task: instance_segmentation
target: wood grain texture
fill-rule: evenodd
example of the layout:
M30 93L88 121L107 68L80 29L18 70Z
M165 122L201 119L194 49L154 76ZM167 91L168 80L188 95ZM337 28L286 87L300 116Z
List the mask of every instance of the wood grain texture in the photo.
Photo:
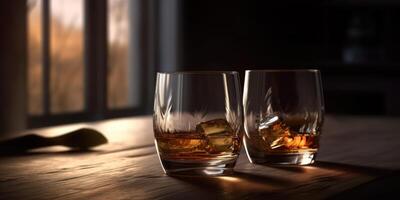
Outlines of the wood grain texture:
M278 167L255 165L249 163L244 153L242 153L235 168L236 173L232 176L227 176L210 178L178 177L170 177L163 174L153 143L152 121L150 117L139 117L105 121L87 124L78 124L33 130L31 131L47 136L54 136L77 128L86 127L94 128L105 134L110 143L87 152L76 152L63 148L53 148L41 149L24 155L0 157L0 199L188 199L261 199L323 199L331 197L380 177L387 175L400 168L400 155L396 153L400 137L397 133L400 127L399 119L386 118L337 117L328 116L325 124L321 141L321 148L315 165L300 167Z

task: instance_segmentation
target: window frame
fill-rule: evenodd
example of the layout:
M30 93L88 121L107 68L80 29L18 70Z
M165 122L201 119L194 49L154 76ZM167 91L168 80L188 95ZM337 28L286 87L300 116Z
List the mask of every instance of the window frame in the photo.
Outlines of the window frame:
M41 127L46 126L85 121L93 121L111 118L148 114L151 112L152 99L152 93L154 86L154 45L155 5L155 0L141 0L135 1L133 6L137 6L141 9L135 9L134 17L136 22L134 30L133 37L140 37L140 44L136 45L143 51L138 51L140 59L140 63L136 63L141 67L141 80L140 102L138 107L131 107L115 109L109 109L107 106L107 77L108 55L107 38L108 14L107 9L108 5L107 0L84 0L84 26L83 31L84 37L84 69L85 73L84 78L84 109L80 112L54 114L50 112L50 72L51 68L50 63L50 7L51 0L42 0L42 11L41 15L42 25L42 62L43 74L42 78L43 94L43 114L39 115L28 115L27 123L29 128Z

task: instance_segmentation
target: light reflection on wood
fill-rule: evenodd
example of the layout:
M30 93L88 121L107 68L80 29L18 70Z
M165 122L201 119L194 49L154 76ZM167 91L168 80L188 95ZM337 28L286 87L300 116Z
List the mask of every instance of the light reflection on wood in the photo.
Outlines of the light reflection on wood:
M97 129L106 135L110 143L87 152L76 152L63 149L49 149L19 156L1 157L0 174L0 199L53 199L57 198L66 199L178 199L186 198L193 199L219 199L258 198L279 199L283 198L298 199L323 199L337 194L391 172L391 170L371 166L376 162L347 157L355 152L348 154L342 151L342 158L336 161L329 158L339 156L328 153L337 151L334 141L322 141L323 145L327 144L334 145L325 147L318 162L314 166L291 167L275 167L249 164L245 154L241 154L236 166L234 175L219 177L170 177L163 174L153 143L152 124L150 117L137 117L93 123L86 123L33 130L43 135L56 135L82 127L89 127ZM365 163L367 167L363 167L340 163L347 159L352 159L352 162ZM325 139L334 140L337 136L328 131ZM388 151L388 149L380 149L376 151ZM391 165L387 167L391 169L397 165ZM391 161L399 164L398 155L396 161ZM341 124L336 122L332 124L337 126ZM357 140L357 136L353 136L353 140Z

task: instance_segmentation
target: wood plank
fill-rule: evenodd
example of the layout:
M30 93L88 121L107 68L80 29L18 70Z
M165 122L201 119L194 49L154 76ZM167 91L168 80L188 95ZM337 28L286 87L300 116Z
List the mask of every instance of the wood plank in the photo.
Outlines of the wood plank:
M278 167L255 165L249 163L244 153L242 153L235 168L236 173L231 176L209 178L203 177L171 177L164 175L159 163L153 144L151 117L139 117L105 121L97 123L70 125L34 130L44 135L55 135L82 127L90 127L98 129L106 135L110 143L88 152L74 152L61 148L44 149L24 155L4 157L0 158L0 199L181 199L185 198L196 199L236 199L240 198L255 199L259 198L278 199L284 198L295 199L325 199L336 195L399 169L400 157L394 153L399 142L393 138L400 138L395 133L400 127L397 119L384 119L344 117L327 117L321 143L321 151L316 164L311 166L295 167ZM375 131L380 131L378 136Z

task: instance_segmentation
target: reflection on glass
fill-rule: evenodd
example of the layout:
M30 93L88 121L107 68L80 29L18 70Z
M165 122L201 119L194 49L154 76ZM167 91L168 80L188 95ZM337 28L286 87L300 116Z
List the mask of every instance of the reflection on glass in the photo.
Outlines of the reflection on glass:
M83 47L83 16L83 0L59 0L50 2L51 7L50 8L51 18L50 31L51 73L50 77L51 111L53 113L74 112L83 110L84 106L84 76Z
M241 96L239 92L239 78L237 72L179 72L175 73L158 73L156 85L154 107L153 124L156 148L163 168L166 173L170 175L201 175L212 176L232 173L232 170L239 155L242 135L242 117Z
M108 75L107 96L108 108L120 108L136 106L138 101L137 102L138 95L136 90L139 85L132 84L133 80L137 83L137 79L133 77L132 68L133 66L130 61L128 56L130 51L129 47L130 39L130 25L129 8L131 5L128 0L108 0Z
M28 83L27 87L28 97L28 110L29 114L34 115L38 115L42 114L43 110L42 97L43 99L42 88L42 71L41 36L41 10L42 0L28 0L27 4L28 16L28 27L27 31L28 33L27 37L28 41Z
M244 142L249 160L253 163L260 164L266 163L271 164L292 164L305 165L313 163L319 147L319 138L323 121L324 107L320 74L318 70L246 70L243 103L245 118L244 122L246 134L244 140Z

